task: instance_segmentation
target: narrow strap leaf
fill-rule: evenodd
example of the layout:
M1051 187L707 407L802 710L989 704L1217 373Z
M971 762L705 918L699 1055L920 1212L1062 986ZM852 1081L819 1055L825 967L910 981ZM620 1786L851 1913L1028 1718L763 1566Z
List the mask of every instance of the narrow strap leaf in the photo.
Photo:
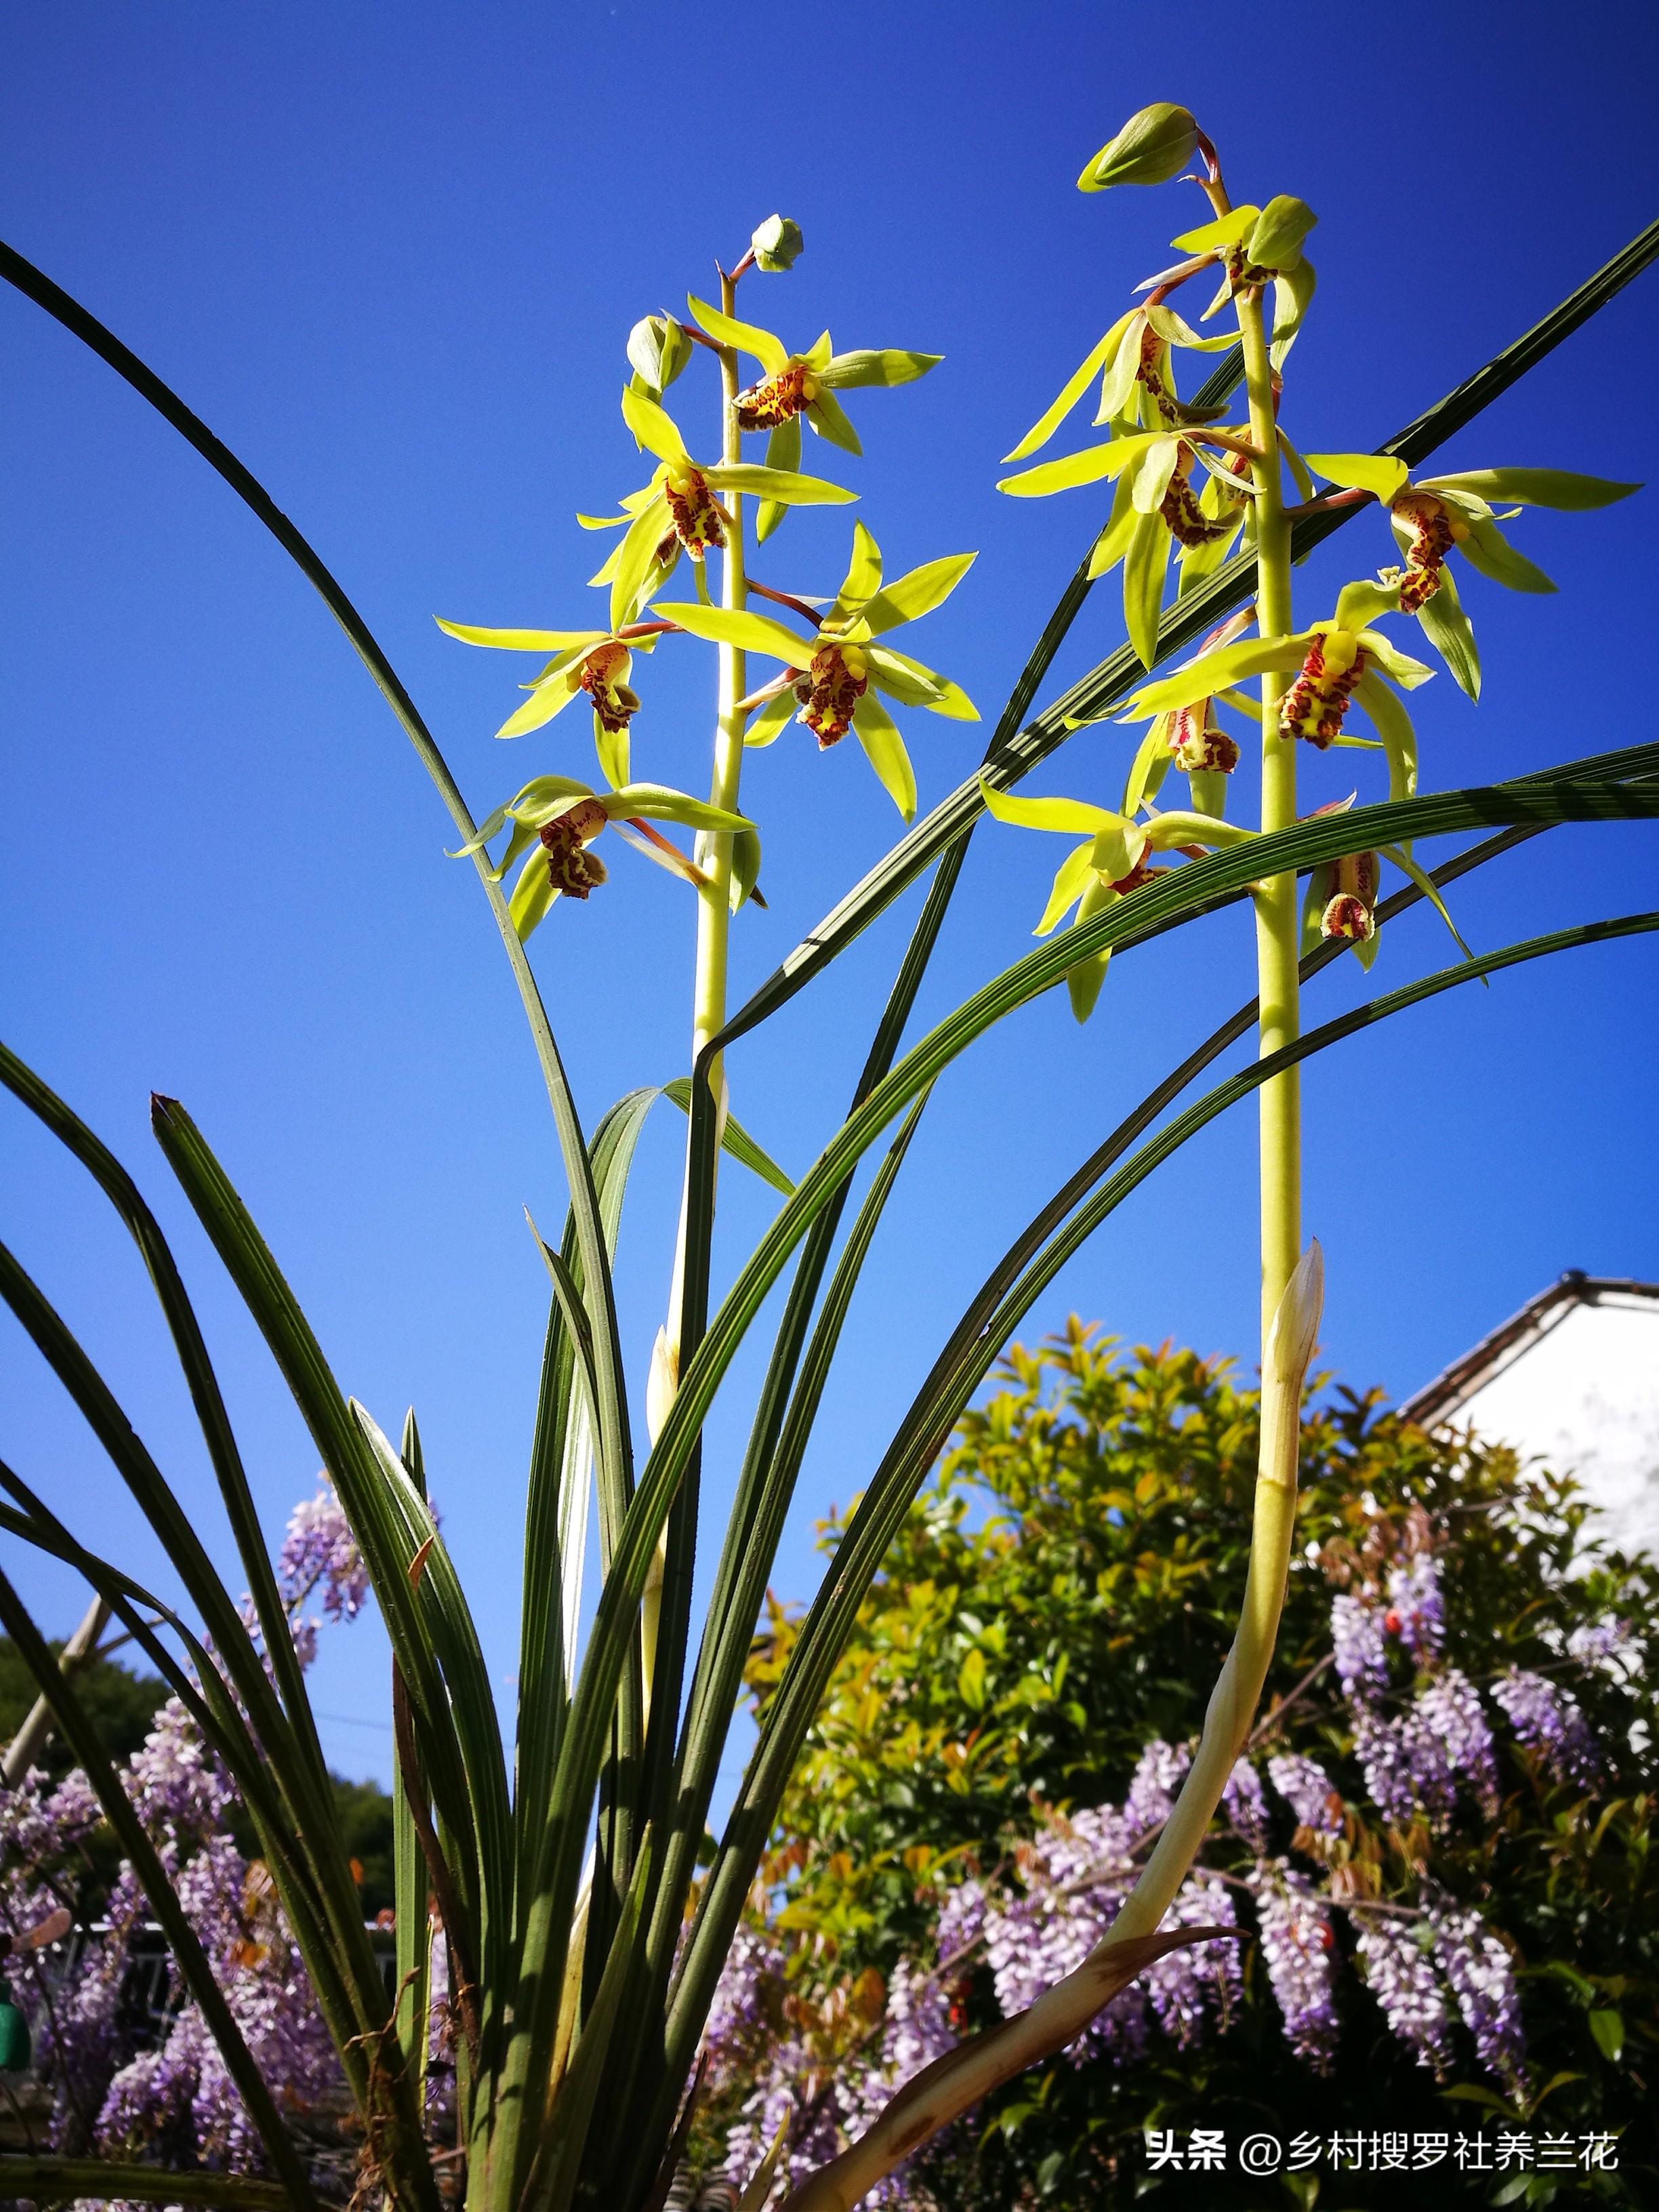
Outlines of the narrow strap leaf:
M722 1141L724 1149L734 1158L787 1198L794 1193L795 1184L729 1112L725 1118ZM684 1112L690 1113L691 1089L690 1078L676 1078L662 1086L661 1094Z

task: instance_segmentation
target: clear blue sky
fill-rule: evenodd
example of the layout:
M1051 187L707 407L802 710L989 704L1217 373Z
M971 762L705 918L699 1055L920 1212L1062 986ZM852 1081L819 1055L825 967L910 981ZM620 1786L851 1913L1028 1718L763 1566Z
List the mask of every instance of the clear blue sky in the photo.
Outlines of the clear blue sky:
M1534 321L1655 215L1654 19L1635 7L1478 3L1346 15L1316 7L855 4L804 10L658 4L63 5L12 20L0 142L3 232L150 361L252 466L336 568L422 704L477 811L586 750L580 729L494 745L517 666L444 641L430 618L562 625L587 620L596 542L571 524L639 480L615 407L628 325L696 288L776 208L803 224L805 258L745 301L794 335L944 353L925 384L858 406L866 457L848 471L892 566L978 546L979 566L917 645L994 714L1097 519L1092 494L1016 504L994 492L998 460L1198 207L1176 190L1082 198L1072 180L1124 114L1154 97L1186 100L1218 138L1237 197L1296 191L1318 210L1316 316L1293 357L1286 424L1309 448L1371 447ZM208 469L116 379L25 301L3 297L7 738L3 1030L123 1153L156 1204L196 1284L272 1529L313 1480L314 1455L147 1135L148 1091L182 1097L222 1153L316 1321L342 1379L389 1425L416 1402L448 1530L502 1677L514 1668L518 1526L546 1290L520 1209L556 1222L562 1188L544 1101L488 915L407 744L311 591ZM1407 1392L1564 1268L1659 1275L1652 1158L1656 948L1636 943L1464 991L1322 1061L1308 1078L1309 1215L1331 1268L1325 1358L1344 1380ZM1121 964L1086 1031L1051 996L944 1083L870 1274L778 1571L786 1594L811 1589L812 1515L856 1490L981 1266L1133 1096L1249 991L1249 932L1238 915ZM1531 516L1516 534L1563 586L1547 600L1468 586L1489 677L1478 709L1441 678L1419 696L1427 782L1480 781L1647 734L1657 492L1600 516ZM1250 1119L1194 1146L1073 1266L1031 1329L1079 1310L1119 1334L1251 1355L1255 1288ZM65 1161L13 1109L0 1142L3 1232L83 1335L185 1496L217 1532L203 1460L131 1249ZM683 1069L690 912L673 884L623 853L605 895L555 915L534 956L586 1111ZM1551 463L1626 477L1659 477L1650 413L1659 276L1650 275L1449 449L1447 464ZM887 844L897 823L849 744L820 761L799 733L751 762L745 798L766 834L769 911L739 920L736 980L753 984ZM796 1170L836 1121L915 896L732 1064L735 1109ZM1559 832L1465 889L1459 917L1480 945L1653 902L1653 830ZM92 1536L148 1565L149 1547L90 1442L8 1324L0 1449ZM981 831L924 1010L936 1013L1024 950L1054 852L1047 841ZM682 1124L666 1109L643 1149L618 1278L638 1376L665 1297ZM368 1629L332 1638L317 1677L331 1756L347 1771L386 1773L382 1656ZM635 760L666 781L702 781L704 662L648 669ZM1129 738L1114 727L1084 733L1032 787L1115 799ZM761 572L796 590L834 587L846 525L793 522ZM925 806L967 771L983 732L920 716L912 735ZM1387 551L1376 517L1347 531L1305 571L1308 612ZM1076 674L1121 639L1109 589L1085 610L1057 674ZM1379 985L1443 959L1437 927L1414 920L1386 945ZM728 1491L749 1366L716 1419L706 1496ZM22 1585L60 1632L83 1601L70 1577L24 1564ZM729 1176L723 1266L766 1217L763 1194ZM1310 769L1313 799L1367 774L1353 754ZM1358 974L1329 975L1311 994L1317 1012L1356 996Z

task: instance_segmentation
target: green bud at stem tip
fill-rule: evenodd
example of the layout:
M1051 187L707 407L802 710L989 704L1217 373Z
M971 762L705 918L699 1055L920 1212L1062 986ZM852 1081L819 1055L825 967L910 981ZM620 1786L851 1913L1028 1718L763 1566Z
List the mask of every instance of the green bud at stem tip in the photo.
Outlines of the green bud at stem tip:
M788 270L805 247L800 228L791 220L775 214L756 229L750 241L757 267L765 273L781 273Z
M1079 191L1094 191L1121 185L1155 185L1175 179L1199 147L1200 132L1194 118L1183 106L1158 102L1133 114L1083 172L1078 181Z

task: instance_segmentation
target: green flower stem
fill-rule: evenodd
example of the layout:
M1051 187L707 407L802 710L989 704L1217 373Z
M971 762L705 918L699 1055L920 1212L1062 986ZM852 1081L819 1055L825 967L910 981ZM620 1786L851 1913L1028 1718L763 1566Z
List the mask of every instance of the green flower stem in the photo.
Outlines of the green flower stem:
M1239 313L1253 441L1264 459L1253 465L1258 538L1258 629L1264 637L1293 632L1290 532L1283 505L1270 366L1260 292L1241 298ZM1294 1066L1263 1086L1260 1108L1261 1322L1263 1345L1301 1250L1299 1080ZM1255 896L1260 992L1259 1042L1263 1057L1294 1042L1298 1033L1299 922L1296 876L1287 872L1264 884ZM1271 672L1262 678L1262 775L1261 828L1265 834L1289 828L1297 819L1297 743L1279 730L1279 708L1286 680Z
M1323 1274L1316 1249L1302 1262L1299 1068L1291 1064L1261 1085L1259 1109L1262 1376L1260 1444L1249 1567L1238 1630L1209 1704L1197 1753L1173 1813L1139 1881L1094 1956L1114 1942L1152 1935L1186 1877L1251 1725L1276 1641L1295 1522L1301 1392L1316 1328ZM1293 632L1290 527L1284 509L1272 370L1260 289L1241 295L1238 310L1252 440L1261 457L1255 464L1258 629L1266 637ZM1296 872L1289 870L1255 889L1260 1057L1266 1058L1295 1043L1299 1033L1299 916ZM1297 741L1281 733L1279 714L1286 679L1271 672L1262 678L1261 830L1267 834L1289 829L1297 820Z
M692 1065L723 1026L726 1018L732 840L728 832L703 831L698 836L694 857L704 879L696 886L698 909L693 1001ZM718 646L718 700L710 804L728 811L738 807L747 715L737 703L746 696L746 654L723 642ZM681 1352L690 1197L691 1151L688 1137L687 1179L682 1199L667 1322L653 1357L653 1415L665 1407L677 1388ZM721 607L741 611L747 605L743 495L727 493L731 521L722 563ZM719 352L722 396L722 463L740 463L742 434L735 415L739 373L735 351L725 347ZM660 1613L665 1550L660 1543L642 1604L642 1644L647 1706L650 1704ZM725 1085L722 1058L710 1064L708 1079L724 1120ZM736 278L721 271L721 312L734 316ZM718 1171L719 1135L717 1131L713 1173Z

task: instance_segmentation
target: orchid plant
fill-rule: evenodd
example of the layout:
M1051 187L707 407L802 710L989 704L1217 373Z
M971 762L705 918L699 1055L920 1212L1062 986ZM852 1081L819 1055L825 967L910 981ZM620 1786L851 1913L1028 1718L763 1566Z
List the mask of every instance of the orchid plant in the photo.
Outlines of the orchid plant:
M948 554L890 583L861 521L843 579L821 597L783 591L755 573L789 510L854 495L800 469L802 422L841 458L858 450L846 397L930 374L937 357L908 350L797 346L737 314L738 287L781 277L802 245L774 216L719 283L719 302L646 318L629 337L620 411L649 472L609 516L580 520L622 532L594 583L608 594L603 621L551 630L453 627L464 641L537 656L505 736L537 738L580 693L593 718L596 781L566 774L568 757L477 822L406 690L337 582L249 472L112 333L9 248L0 273L86 340L218 470L298 562L337 616L417 750L473 863L526 1012L570 1189L562 1235L545 1244L549 1318L531 1443L517 1710L510 1752L472 1614L426 1496L418 1429L397 1440L337 1383L274 1257L202 1133L178 1102L158 1099L154 1127L171 1168L262 1333L310 1430L360 1550L392 1648L399 1784L396 1981L389 1998L357 1911L301 1670L233 1433L184 1285L153 1216L116 1161L38 1075L5 1058L5 1083L99 1182L137 1241L196 1403L251 1596L245 1609L215 1572L191 1518L60 1316L9 1255L0 1289L83 1413L173 1561L196 1618L167 1613L9 1473L0 1526L75 1566L143 1643L241 1795L356 2106L362 2148L355 2203L562 2212L567 2206L659 2207L696 2113L699 2046L721 1970L818 1698L870 1583L940 1443L1064 1261L1153 1168L1218 1113L1260 1093L1262 1317L1261 1458L1253 1553L1236 1642L1155 1847L1101 1935L1072 1969L999 2029L944 2056L788 2198L791 2212L848 2207L988 2089L1067 2043L1162 1956L1231 1931L1169 1918L1246 1737L1275 1635L1296 1505L1299 1399L1320 1315L1321 1263L1300 1223L1299 1060L1359 1028L1476 975L1567 947L1659 927L1659 914L1596 922L1462 959L1304 1034L1300 983L1379 924L1497 853L1564 820L1659 813L1659 748L1637 744L1490 791L1416 790L1415 746L1396 696L1427 672L1378 626L1412 613L1472 690L1475 663L1444 560L1454 547L1486 575L1538 588L1497 527L1497 502L1549 500L1583 507L1627 488L1534 471L1405 475L1659 253L1658 226L1514 346L1372 456L1297 455L1279 428L1285 356L1313 295L1303 248L1315 218L1298 199L1233 207L1211 141L1186 110L1147 108L1089 167L1084 189L1173 181L1191 161L1206 221L1176 240L1186 258L1146 286L1017 453L1036 450L1098 373L1106 436L1006 481L1015 495L1115 484L1109 510L998 719L981 767L917 821L915 771L890 708L976 720L957 685L889 641L963 583L971 556ZM1110 1133L1036 1215L978 1290L921 1381L827 1572L718 1836L708 1832L770 1565L860 1272L936 1078L1014 1009L1069 978L1080 1012L1098 990L1107 958L1218 905L1249 902L1255 917L1258 996ZM611 826L690 885L696 940L688 1072L667 1088L690 1114L684 1194L643 1407L631 1408L610 1257L649 1090L585 1127L525 948L607 883L593 842ZM761 830L743 810L742 763L793 714L823 748L853 734L908 826L890 852L735 1009L728 990L734 918L755 900ZM730 1112L726 1059L927 867L939 863L850 1108L793 1182ZM0 1576L0 1623L31 1663L216 2043L270 2178L207 2177L212 2203L234 2207L319 2201L310 2174L160 1856L12 1582ZM905 1047L905 1032L977 818L985 811L1088 840L1068 858L1044 922L1075 918ZM635 778L635 729L650 728L639 662L687 635L714 650L712 757L706 799ZM694 1637L704 1422L739 1350L787 1272L787 1285L728 1518ZM1009 797L1010 788L1081 727L1124 710L1149 724L1121 805ZM1381 502L1404 538L1404 562L1352 584L1320 622L1297 623L1292 562L1364 507ZM1130 644L1028 721L1038 687L1096 580L1121 561ZM1299 814L1304 744L1346 743L1352 703L1377 730L1390 797ZM781 1204L716 1301L712 1226L721 1149L758 1169ZM202 2177L0 2159L9 2192L191 2202ZM433 1927L441 1929L455 2045L453 2137L441 2151L425 2106ZM1225 787L1243 757L1217 712L1261 677L1257 820L1229 819ZM1171 1119L1161 1119L1188 1083L1254 1026L1260 1055ZM1182 322L1168 301L1201 270L1231 320L1212 337ZM696 361L714 370L714 427L706 441L668 392ZM1431 874L1413 857L1415 842L1498 829ZM1190 401L1175 396L1176 353L1211 348L1218 358ZM1155 799L1169 765L1189 776L1191 808L1160 814ZM747 2185L751 2212L775 2185L781 2136ZM1376 854L1400 854L1405 886L1382 902ZM1312 944L1305 950L1298 874L1314 873ZM597 1601L587 1617L587 1526L599 1533ZM860 1164L884 1150L843 1230ZM1173 677L1138 679L1206 640ZM664 596L684 558L691 596Z

